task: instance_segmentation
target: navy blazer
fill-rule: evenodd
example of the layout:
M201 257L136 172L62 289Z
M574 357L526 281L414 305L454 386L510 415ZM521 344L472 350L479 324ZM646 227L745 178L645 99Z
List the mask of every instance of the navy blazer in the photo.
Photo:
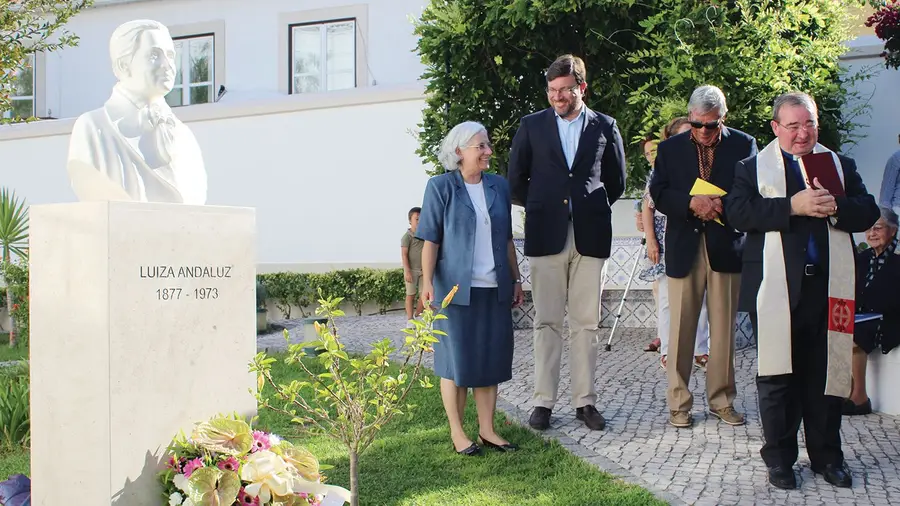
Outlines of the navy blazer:
M592 111L585 106L585 124L570 171L562 148L554 109L550 108L523 117L512 141L508 171L508 177L514 203L525 207L525 256L545 256L561 253L567 242L570 200L576 250L583 256L602 258L609 258L612 234L611 205L624 194L626 178L625 156L622 137L614 119L606 115Z
M460 286L451 303L461 305L469 305L475 245L476 212L461 174L457 169L448 173L433 177L427 183L421 212L416 232L418 238L440 245L433 278L434 296L438 302L447 295L454 285ZM512 302L513 280L508 257L508 243L512 239L511 202L509 188L506 180L499 176L483 172L482 179L491 225L492 247L498 285L499 302Z
M763 198L758 191L757 156L740 162L735 169L735 177L732 192L722 200L731 225L747 234L740 288L739 311L756 313L757 296L763 277L763 254L765 233L771 231L781 232L791 312L798 306L806 259L809 236L813 236L819 255L819 268L828 273L827 223L825 219L791 215L791 197L803 189L795 177L786 177L786 198ZM844 172L845 195L835 197L838 209L834 227L849 233L863 232L872 226L881 215L873 196L869 194L852 159L838 155Z
M740 273L742 266L743 235L730 223L727 209L723 209L721 220L724 226L714 221L705 222L694 216L690 209L691 196L690 191L699 176L699 161L697 149L689 131L674 136L659 144L649 188L656 209L667 216L665 240L665 260L667 277L684 278L689 274L697 256L701 233L705 233L707 255L710 267L714 272L729 273ZM720 142L715 151L709 182L727 192L731 192L736 164L746 158L757 154L756 140L751 136L739 130L723 127Z

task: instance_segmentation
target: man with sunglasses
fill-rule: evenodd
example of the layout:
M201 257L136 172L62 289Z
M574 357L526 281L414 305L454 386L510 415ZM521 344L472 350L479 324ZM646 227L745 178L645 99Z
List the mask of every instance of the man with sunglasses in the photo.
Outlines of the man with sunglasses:
M576 417L592 430L603 430L606 422L595 406L597 396L594 381L598 348L603 265L610 254L612 233L611 206L624 192L626 175L623 141L615 119L589 109L583 100L587 85L584 61L572 55L562 55L552 63L546 73L546 90L550 108L523 117L511 145L508 173L513 204L525 206L525 254L529 260L535 312L534 328L535 382L533 401L535 408L528 423L537 430L549 429L552 410L557 400L563 339L563 326L567 305L570 333L569 343L570 393Z
M691 130L671 137L659 145L649 190L658 210L667 216L665 258L671 319L669 348L667 364L669 423L676 427L691 427L693 420L692 415L693 397L688 386L694 362L694 347L699 317L705 291L710 329L709 357L706 369L709 413L730 425L742 425L745 417L732 407L736 392L734 372L734 331L739 292L743 235L730 226L720 196L692 195L693 186L700 179L726 192L731 190L735 167L738 162L757 153L756 141L752 136L724 125L727 109L724 93L715 86L706 85L698 88L691 95L688 106Z

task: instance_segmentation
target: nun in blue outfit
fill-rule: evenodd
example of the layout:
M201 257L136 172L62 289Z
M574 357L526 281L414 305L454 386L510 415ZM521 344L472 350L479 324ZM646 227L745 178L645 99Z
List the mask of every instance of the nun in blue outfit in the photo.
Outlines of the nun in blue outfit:
M484 446L501 451L515 451L517 447L501 437L495 430L493 422L499 384L512 378L513 341L512 308L521 305L524 297L519 276L516 253L512 238L511 201L508 183L503 177L485 173L493 152L484 126L475 122L464 122L454 127L443 141L439 159L448 172L428 180L416 236L425 241L422 256L423 282L422 301L441 301L455 284L460 288L445 311L448 319L436 322L435 328L447 332L434 347L434 370L441 379L441 395L449 421L454 449L461 455L478 455L482 448L465 434L462 421L468 388L473 388L479 423L479 439Z

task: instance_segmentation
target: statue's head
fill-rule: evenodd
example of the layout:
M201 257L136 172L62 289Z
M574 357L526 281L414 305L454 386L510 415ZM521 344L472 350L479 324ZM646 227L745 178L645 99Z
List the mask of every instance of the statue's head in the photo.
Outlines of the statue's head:
M176 72L174 43L168 30L163 24L150 20L134 20L121 25L113 32L110 42L110 54L114 72L121 86L136 95L150 100L165 96L174 87Z

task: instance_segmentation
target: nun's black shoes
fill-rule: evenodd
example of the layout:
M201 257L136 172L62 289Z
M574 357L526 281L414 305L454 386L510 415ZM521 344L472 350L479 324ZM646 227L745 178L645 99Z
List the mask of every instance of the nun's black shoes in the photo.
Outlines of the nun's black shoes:
M503 452L512 452L518 450L518 446L514 444L510 443L502 444L502 445L491 442L485 439L483 436L479 435L479 437L483 445L488 448Z

